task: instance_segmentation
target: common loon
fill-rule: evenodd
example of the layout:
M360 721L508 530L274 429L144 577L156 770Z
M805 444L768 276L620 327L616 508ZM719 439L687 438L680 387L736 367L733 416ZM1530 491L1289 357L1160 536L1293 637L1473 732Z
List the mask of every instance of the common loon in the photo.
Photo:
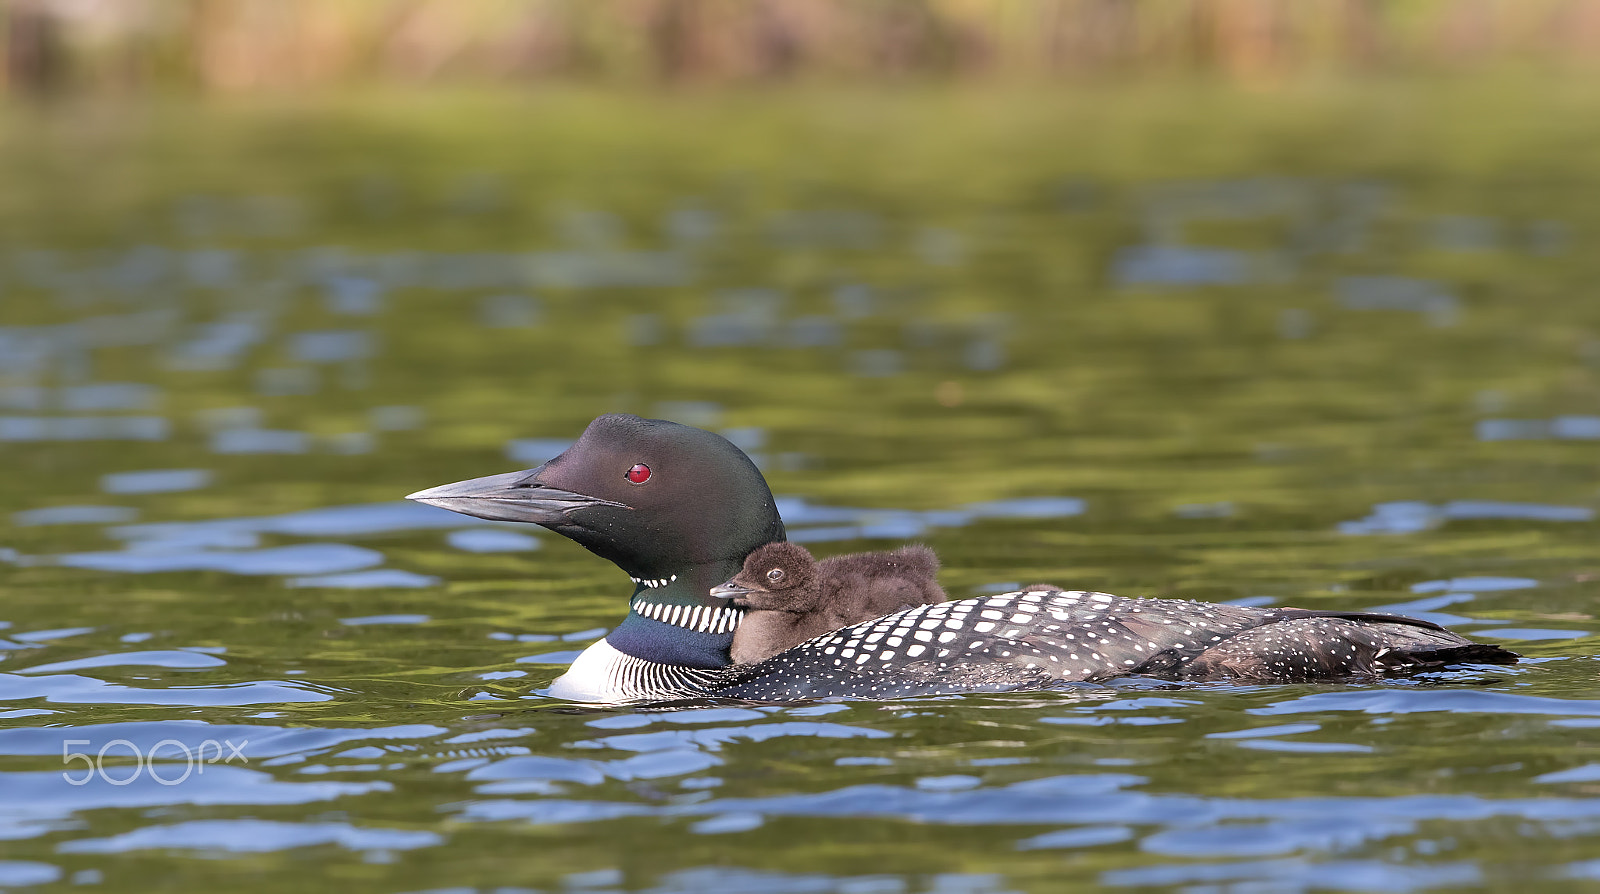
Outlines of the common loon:
M729 651L744 611L711 590L738 573L751 551L787 537L767 483L747 456L719 435L670 422L609 413L594 420L571 448L538 468L452 483L411 494L408 498L486 519L533 522L567 537L620 567L635 583L629 613L614 630L584 651L548 691L553 697L588 702L652 701L708 697L780 700L826 697L892 698L919 695L1043 688L1071 682L1145 674L1172 680L1310 681L1361 678L1459 662L1514 663L1518 656L1499 647L1474 643L1432 623L1393 615L1242 607L1181 600L1128 598L1082 591L1031 590L919 606L831 632L752 665L731 665Z
M935 578L940 564L935 553L925 546L913 545L886 552L872 552L833 557L819 562L802 545L781 541L760 546L746 558L741 572L725 583L711 590L711 596L729 598L734 604L749 610L735 630L730 653L733 663L743 665L766 659L821 634L920 605L942 603L947 597Z

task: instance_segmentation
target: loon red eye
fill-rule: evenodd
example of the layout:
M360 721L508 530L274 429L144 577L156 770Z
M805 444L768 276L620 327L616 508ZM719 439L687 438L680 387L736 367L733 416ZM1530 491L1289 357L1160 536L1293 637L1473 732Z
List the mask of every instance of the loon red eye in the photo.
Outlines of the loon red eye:
M641 463L637 463L628 470L625 476L629 481L635 484L642 484L648 481L652 475L652 471L648 465Z

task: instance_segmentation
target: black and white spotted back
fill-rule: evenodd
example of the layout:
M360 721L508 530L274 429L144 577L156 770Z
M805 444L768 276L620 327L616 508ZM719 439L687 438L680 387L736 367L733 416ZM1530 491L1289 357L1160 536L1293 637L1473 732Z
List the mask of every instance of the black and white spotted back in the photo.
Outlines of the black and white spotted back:
M826 634L756 665L717 694L755 698L793 698L835 695L881 698L969 691L997 691L1037 687L1055 682L1102 680L1130 672L1168 651L1193 657L1227 633L1257 625L1258 610L1171 600L1140 600L1082 591L1030 591L920 606ZM1160 606L1160 612L1146 612L1146 606Z
M1066 682L1101 681L1134 673L1184 680L1237 679L1283 681L1369 675L1448 661L1502 661L1502 649L1474 644L1431 624L1392 616L1243 607L1181 600L1128 598L1086 591L1025 591L916 607L820 636L764 661L736 669L714 695L758 699L829 697L891 698L963 692L1035 689Z

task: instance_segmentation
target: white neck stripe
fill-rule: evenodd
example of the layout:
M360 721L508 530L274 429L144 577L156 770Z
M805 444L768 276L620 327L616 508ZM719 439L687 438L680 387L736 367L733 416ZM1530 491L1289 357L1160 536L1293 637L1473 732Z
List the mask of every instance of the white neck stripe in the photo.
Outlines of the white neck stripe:
M653 602L641 595L632 600L631 609L637 614L663 623L704 633L732 633L745 613L745 609L732 607L690 606L679 604Z
M630 576L630 580L637 584L653 589L664 587L677 580L677 574L672 574L668 578L656 579L643 579Z

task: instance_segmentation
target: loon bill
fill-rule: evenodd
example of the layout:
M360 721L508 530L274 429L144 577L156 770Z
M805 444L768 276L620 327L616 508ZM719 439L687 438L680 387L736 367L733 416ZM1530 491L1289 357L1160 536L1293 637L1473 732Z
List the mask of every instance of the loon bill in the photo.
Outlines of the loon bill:
M629 614L607 636L588 648L550 688L552 696L576 701L609 702L715 697L781 700L826 697L894 698L917 695L1031 689L1138 674L1175 680L1326 681L1370 677L1463 662L1510 664L1519 656L1496 646L1475 643L1432 623L1393 615L1247 607L1033 588L1020 592L918 606L817 636L762 661L734 667L728 653L744 609L712 591L741 571L746 555L787 537L766 481L744 453L719 435L666 421L610 413L594 420L571 448L538 468L458 482L413 493L407 498L485 519L533 522L569 538L622 569L635 583Z

